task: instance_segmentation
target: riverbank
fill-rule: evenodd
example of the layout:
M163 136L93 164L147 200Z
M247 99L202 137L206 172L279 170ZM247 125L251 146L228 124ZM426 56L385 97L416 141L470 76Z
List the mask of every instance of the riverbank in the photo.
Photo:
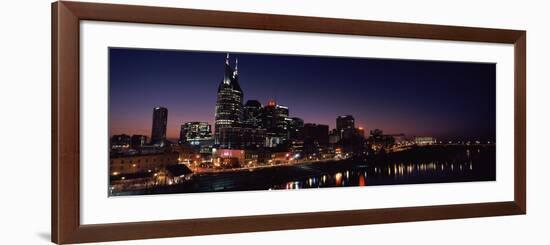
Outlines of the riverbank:
M295 161L288 163L278 164L262 165L249 167L233 168L222 169L204 168L196 168L188 167L194 174L217 173L226 173L246 171L252 171L267 168L279 167L284 166L297 166L306 164L327 163L336 163L341 161L345 161L347 159L334 160L336 159L326 159L322 160L317 160L299 161Z
M188 180L173 185L157 186L148 189L127 191L117 191L112 195L129 195L208 192L290 189L385 185L435 183L481 181L490 181L495 179L495 170L496 164L494 147L478 147L462 146L460 147L441 148L435 147L419 148L406 154L391 154L361 161L354 159L299 164L293 165L280 165L262 168L225 172L194 173ZM434 157L428 159L429 154ZM380 161L384 161L383 165Z

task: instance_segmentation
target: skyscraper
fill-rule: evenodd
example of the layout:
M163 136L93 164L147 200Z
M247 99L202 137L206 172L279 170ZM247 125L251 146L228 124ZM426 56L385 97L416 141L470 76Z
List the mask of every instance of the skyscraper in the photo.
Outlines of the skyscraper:
M159 146L163 146L166 142L167 120L168 111L166 108L162 107L155 107L153 110L153 120L151 138L151 144Z
M338 116L336 120L336 127L338 131L340 131L344 129L354 129L355 127L354 121L354 117L350 115L347 115L343 116Z
M287 139L288 137L289 111L288 107L277 104L274 100L270 100L263 110L262 121L263 126L268 132L273 133L280 137Z
M289 111L288 107L277 104L275 100L270 100L267 104L263 109L262 114L262 128L266 129L266 133L267 137L266 142L268 147L274 147L281 144L285 142L289 139L289 130L288 126L290 122L289 117Z
M289 139L294 140L303 140L303 131L304 123L303 119L296 117L291 117L293 118L289 118L288 123Z
M218 88L215 115L215 141L217 145L219 142L219 133L221 128L236 127L240 127L242 123L243 111L243 93L238 82L238 61L236 61L235 70L230 66L229 59L229 54L227 54L224 69L225 69L224 76Z
M243 120L243 126L249 128L259 128L262 126L261 123L262 110L262 105L259 101L255 100L249 100L245 103L244 107Z
M350 115L347 115L343 116L338 116L336 119L336 128L340 135L341 140L342 139L346 139L351 138L356 135L355 122L354 117Z
M310 143L314 143L319 145L324 146L328 145L329 141L329 129L328 125L317 124L313 123L306 123L303 128L305 141L309 141Z
M276 126L281 135L282 136L288 138L288 135L289 111L288 107L280 105L277 105L276 108L276 115L275 113L276 119Z
M328 146L329 142L329 129L328 125L324 125L312 123L305 123L303 129L304 140L303 147L303 152L307 155L314 155L319 152L322 147Z

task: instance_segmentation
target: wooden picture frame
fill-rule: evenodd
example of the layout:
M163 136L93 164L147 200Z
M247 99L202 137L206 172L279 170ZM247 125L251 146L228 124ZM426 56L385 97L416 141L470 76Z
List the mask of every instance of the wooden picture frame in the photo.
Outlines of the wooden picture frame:
M526 31L434 25L293 16L197 10L173 8L70 2L63 1L52 3L52 157L51 161L52 221L51 227L52 241L60 244L201 235L341 226L493 216L526 214ZM79 165L80 149L79 40L79 22L86 20L228 28L355 35L459 41L467 41L514 44L515 97L514 102L515 121L514 164L514 201L504 202L375 209L233 217L90 225L81 225L80 220L80 170Z

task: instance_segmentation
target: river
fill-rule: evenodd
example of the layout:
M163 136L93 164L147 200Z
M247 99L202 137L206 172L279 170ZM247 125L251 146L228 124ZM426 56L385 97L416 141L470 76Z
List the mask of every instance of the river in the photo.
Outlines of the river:
M249 170L228 172L195 174L187 181L176 185L157 187L145 190L111 193L115 195L129 195L152 194L209 192L232 191L265 190L363 186L435 183L481 181L494 181L496 173L495 145L476 145L470 146L462 145L456 146L436 146L418 147L407 151L383 155L362 159L309 163L287 166L279 166Z

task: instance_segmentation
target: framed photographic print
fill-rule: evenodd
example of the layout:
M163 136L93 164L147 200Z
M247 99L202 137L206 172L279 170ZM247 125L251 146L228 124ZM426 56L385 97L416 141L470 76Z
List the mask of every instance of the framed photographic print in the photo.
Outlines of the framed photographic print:
M305 228L525 214L525 135L526 31L261 14L61 1L52 4L52 240L59 244Z

